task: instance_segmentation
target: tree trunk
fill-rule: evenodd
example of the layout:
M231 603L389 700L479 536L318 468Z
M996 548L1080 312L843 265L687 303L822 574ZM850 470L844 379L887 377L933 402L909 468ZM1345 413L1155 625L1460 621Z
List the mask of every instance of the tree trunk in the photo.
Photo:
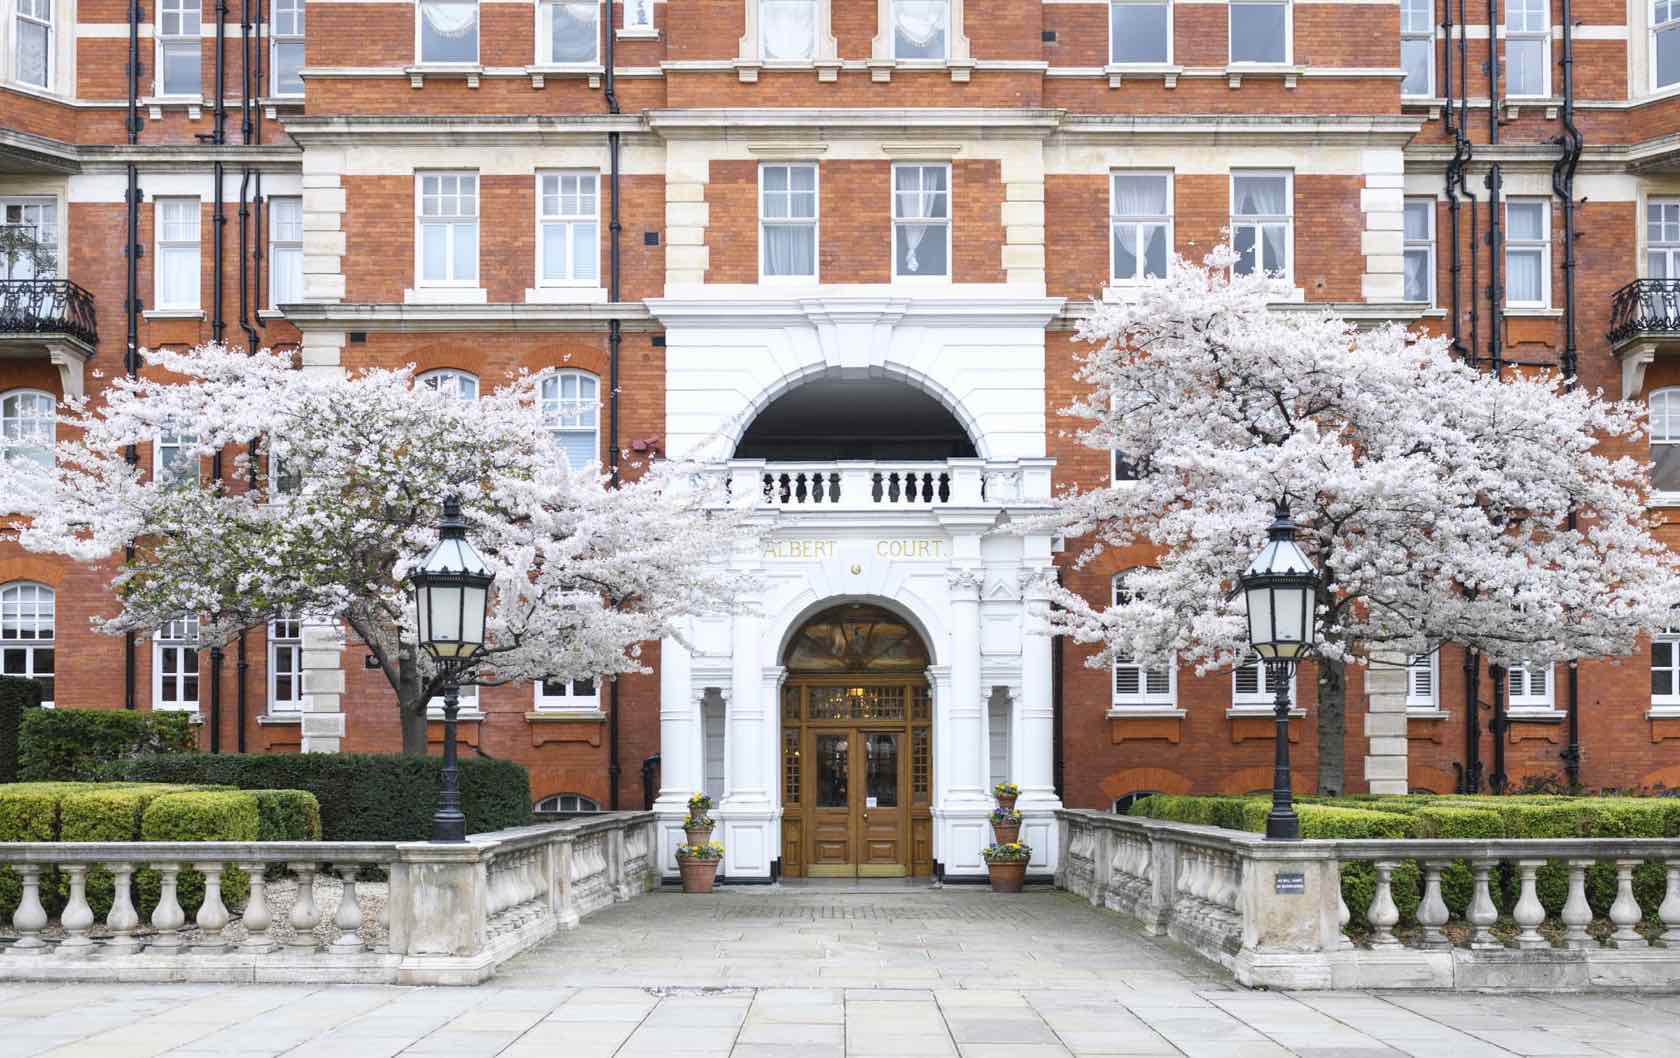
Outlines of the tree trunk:
M1325 795L1339 795L1345 791L1346 673L1344 662L1323 658L1317 660L1317 793Z
M427 702L423 696L422 680L416 659L411 652L403 650L398 662L398 700L401 719L402 749L405 754L425 755L429 752Z

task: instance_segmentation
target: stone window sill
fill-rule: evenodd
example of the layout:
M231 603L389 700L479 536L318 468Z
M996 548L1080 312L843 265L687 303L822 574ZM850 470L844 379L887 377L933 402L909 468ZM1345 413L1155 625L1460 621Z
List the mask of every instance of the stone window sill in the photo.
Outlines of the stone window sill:
M1184 68L1175 64L1123 64L1109 63L1103 69L1110 88L1119 88L1125 79L1138 80L1162 80L1164 88L1170 89L1175 88Z
M1235 63L1226 65L1224 72L1230 88L1239 89L1244 78L1280 78L1286 89L1295 89L1304 67L1290 63Z
M457 717L457 723L481 722L486 719L486 714L477 709L458 708ZM441 707L428 708L428 721L445 721L444 711Z
M543 89L547 78L587 78L590 88L601 88L604 68L600 63L579 63L573 64L559 63L557 64L537 64L527 67L533 89Z
M1413 707L1409 706L1405 714L1408 720L1412 719L1429 721L1442 720L1449 718L1451 714L1441 709L1434 707Z
M299 726L302 722L302 715L299 711L289 713L270 713L259 716L257 722L259 726Z
M539 708L525 714L525 719L530 723L581 722L604 723L607 715L598 708L586 709Z
M1128 719L1184 718L1187 714L1186 710L1168 705L1134 705L1114 704L1106 714L1106 718L1123 720Z
M1237 704L1227 710L1226 715L1228 719L1249 718L1275 719L1274 708L1269 704L1264 706ZM1289 714L1290 719L1301 718L1307 715L1305 710L1298 707L1291 707Z
M1507 721L1514 722L1558 723L1566 719L1566 713L1554 707L1507 707Z
M427 286L404 289L404 304L488 304L488 292L484 287L463 286Z
M1645 715L1646 719L1655 720L1671 719L1680 720L1680 704L1664 704L1658 705L1654 704Z
M171 319L192 320L202 320L206 318L203 309L153 309L142 311L142 318L149 320L167 320Z
M409 77L412 89L422 88L426 77L465 79L468 89L477 89L485 68L479 64L441 65L417 64L403 68L403 72Z

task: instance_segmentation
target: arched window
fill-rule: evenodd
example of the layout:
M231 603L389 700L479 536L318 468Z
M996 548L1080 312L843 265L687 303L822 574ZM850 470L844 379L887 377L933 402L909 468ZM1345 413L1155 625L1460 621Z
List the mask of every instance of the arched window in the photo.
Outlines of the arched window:
M35 679L42 685L43 705L52 706L55 695L54 681L55 665L55 594L53 589L37 583L19 582L0 587L0 674Z
M1160 792L1152 790L1136 790L1116 799L1113 804L1113 811L1117 814L1125 815L1129 813L1133 805L1142 798L1152 796Z
M558 444L564 452L572 469L580 470L597 467L600 458L599 435L599 383L596 376L579 370L565 370L543 380L540 393L541 409Z
M1115 710L1130 708L1172 706L1176 703L1176 674L1173 666L1146 667L1135 663L1128 657L1117 655L1113 667L1113 686L1112 705ZM1117 605L1125 601L1122 572L1113 578L1113 602Z
M569 813L592 813L600 811L598 804L591 799L578 794L558 794L540 800L534 807L535 812Z
M36 390L13 390L0 397L0 455L7 459L28 460L49 467L53 460L52 447L55 439L56 401L50 394Z
M1649 398L1650 454L1651 462L1650 479L1653 494L1680 494L1680 387L1654 391Z
M464 401L477 400L479 393L479 379L472 373L457 369L446 368L426 372L417 376L417 382L447 394L453 395Z

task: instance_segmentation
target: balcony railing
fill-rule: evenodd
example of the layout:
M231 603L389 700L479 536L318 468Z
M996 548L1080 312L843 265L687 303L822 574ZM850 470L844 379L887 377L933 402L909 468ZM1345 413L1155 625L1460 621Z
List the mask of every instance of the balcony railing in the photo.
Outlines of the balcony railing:
M89 292L67 279L0 279L0 334L65 334L90 346L97 344L97 334L94 299Z
M1680 279L1641 279L1628 284L1613 295L1608 341L1615 346L1641 335L1666 335L1680 339Z
M1044 503L1049 499L1051 459L995 460L955 459L946 461L853 461L788 463L736 459L716 468L730 493L744 496L743 490L753 490L767 507L807 511L874 510L909 510L951 507Z

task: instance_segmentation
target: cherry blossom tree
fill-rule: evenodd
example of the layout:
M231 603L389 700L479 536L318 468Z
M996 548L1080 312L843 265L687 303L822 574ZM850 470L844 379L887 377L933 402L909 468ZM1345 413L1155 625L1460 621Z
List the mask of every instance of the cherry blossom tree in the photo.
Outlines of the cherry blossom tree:
M611 677L644 670L638 644L671 635L688 616L734 609L746 583L729 570L728 551L744 529L744 511L707 492L688 468L669 462L636 467L640 476L613 486L592 468L572 470L550 430L559 416L583 411L542 397L545 374L524 375L474 401L414 381L410 370L370 370L350 376L301 372L285 354L209 345L189 351L147 351L147 374L114 380L99 401L70 401L63 407L52 464L0 458L0 493L21 517L6 531L27 549L94 562L134 549L112 581L121 609L94 624L103 632L149 631L181 615L197 615L202 643L217 646L283 612L342 621L365 643L396 695L406 752L426 752L427 702L442 690L439 675L417 646L414 610L405 577L434 541L443 497L459 495L472 541L496 575L486 659L464 675L468 683ZM131 446L153 446L162 437L179 456L154 467L129 462Z
M1321 569L1318 733L1320 789L1342 790L1346 666L1403 659L1457 642L1502 665L1628 654L1641 634L1663 628L1680 597L1676 557L1652 536L1643 500L1646 467L1630 455L1645 438L1644 409L1566 385L1555 373L1480 372L1449 355L1449 342L1391 326L1361 330L1330 314L1276 304L1286 296L1274 277L1231 275L1235 254L1221 245L1198 267L1177 259L1167 278L1144 283L1129 300L1098 303L1079 335L1094 347L1082 357L1078 378L1090 388L1067 412L1087 422L1078 434L1084 445L1119 452L1144 471L1139 480L1061 496L1053 523L1061 532L1090 541L1082 563L1109 548L1127 548L1146 557L1120 575L1118 604L1059 589L1054 630L1099 647L1094 667L1123 657L1149 664L1192 663L1200 673L1241 662L1247 651L1241 601L1226 595L1264 539L1275 502L1283 501L1301 526L1300 543Z

